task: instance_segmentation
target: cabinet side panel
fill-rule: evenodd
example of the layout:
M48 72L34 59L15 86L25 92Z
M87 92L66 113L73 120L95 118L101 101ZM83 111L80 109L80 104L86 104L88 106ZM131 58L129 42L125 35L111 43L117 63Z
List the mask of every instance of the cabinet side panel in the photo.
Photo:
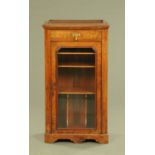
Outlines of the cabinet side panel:
M50 52L51 56L50 54L51 61L50 59L51 65L51 71L50 69L51 73L51 95L52 111L52 121L51 119L52 128L51 126L52 133L56 132L57 120L57 70L58 72L57 67L57 60L56 56L57 48L56 43L51 41L50 44Z
M51 72L50 67L51 69L50 64L50 46L49 31L45 29L44 31L45 43L45 117L46 121L45 119L46 130L45 128L46 133L50 133L51 131L51 114L52 116L51 109L52 111L51 107L52 109L51 104L50 90L50 86L51 76L50 78L51 73L49 72Z
M96 103L97 107L96 111L97 121L97 129L99 134L101 131L101 119L102 121L101 114L102 95L101 92L103 91L101 91L102 89L101 84L102 80L101 71L101 62L102 64L101 55L101 51L102 53L101 48L101 43L100 41L97 45L96 61L96 87L97 85L96 90L97 91L96 98Z
M108 100L107 101L108 97L108 29L104 30L102 32L102 133L107 133L108 123L107 118L108 112L107 112L108 110L108 105L107 107L108 102L107 104Z

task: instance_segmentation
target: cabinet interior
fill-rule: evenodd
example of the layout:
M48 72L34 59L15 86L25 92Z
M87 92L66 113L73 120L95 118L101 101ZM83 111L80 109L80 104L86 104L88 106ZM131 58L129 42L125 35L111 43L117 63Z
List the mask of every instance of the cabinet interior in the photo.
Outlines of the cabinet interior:
M95 101L96 95L95 76L95 51L91 48L61 48L57 53L57 63L58 71L57 75L58 83L58 128L95 128L95 116L96 110Z

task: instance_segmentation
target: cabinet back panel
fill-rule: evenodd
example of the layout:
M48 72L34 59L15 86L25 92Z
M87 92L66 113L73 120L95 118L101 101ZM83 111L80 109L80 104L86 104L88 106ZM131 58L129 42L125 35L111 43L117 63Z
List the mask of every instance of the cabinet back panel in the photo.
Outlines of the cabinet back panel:
M74 128L90 128L95 129L96 125L96 114L95 99L95 95L86 95L70 94L64 95L64 94L62 95L58 95L58 126L56 126L60 129L67 128L69 129Z
M58 88L59 92L64 91L88 91L95 92L95 69L93 68L63 68L59 68L58 71Z

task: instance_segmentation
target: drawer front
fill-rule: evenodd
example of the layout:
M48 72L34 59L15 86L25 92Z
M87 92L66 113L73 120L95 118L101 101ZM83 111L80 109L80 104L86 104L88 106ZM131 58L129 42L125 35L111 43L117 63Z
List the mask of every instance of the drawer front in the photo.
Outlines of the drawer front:
M101 31L89 30L79 30L81 31L73 30L53 30L55 31L51 31L50 36L51 40L54 41L101 41Z

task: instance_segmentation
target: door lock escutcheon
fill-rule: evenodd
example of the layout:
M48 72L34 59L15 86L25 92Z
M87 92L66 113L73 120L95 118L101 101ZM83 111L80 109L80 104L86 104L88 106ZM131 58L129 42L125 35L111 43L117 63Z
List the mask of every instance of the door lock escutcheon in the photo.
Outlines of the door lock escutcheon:
M72 35L74 39L74 40L78 40L78 36L79 37L82 35L79 33L73 33Z

